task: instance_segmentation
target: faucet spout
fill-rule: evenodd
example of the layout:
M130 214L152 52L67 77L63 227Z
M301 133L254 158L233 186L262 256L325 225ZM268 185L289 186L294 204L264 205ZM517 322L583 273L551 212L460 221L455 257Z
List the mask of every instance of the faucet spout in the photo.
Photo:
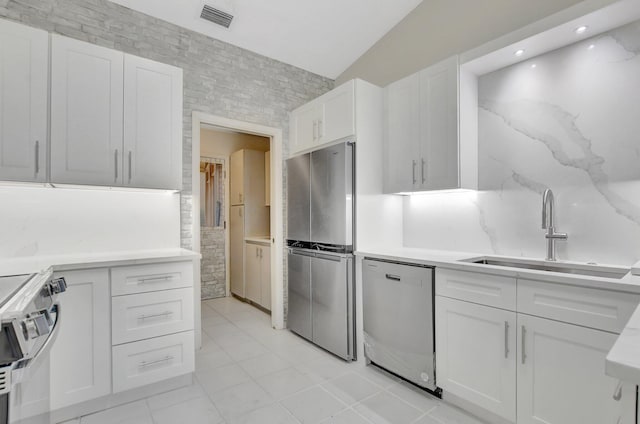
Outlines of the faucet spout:
M554 225L554 196L551 189L546 189L543 194L542 215L542 229L548 230L545 236L547 243L547 253L546 260L551 261L556 261L556 253L555 244L556 240L566 240L569 236L565 233L556 233Z

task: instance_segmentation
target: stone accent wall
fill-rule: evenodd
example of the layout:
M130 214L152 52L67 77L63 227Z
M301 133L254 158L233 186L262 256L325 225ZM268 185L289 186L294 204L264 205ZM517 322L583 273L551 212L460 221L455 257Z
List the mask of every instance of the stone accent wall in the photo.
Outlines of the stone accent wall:
M225 230L221 228L211 227L201 227L201 251L202 255L201 264L201 280L202 284L201 299L209 299L223 297L226 295L226 271L225 248Z
M334 88L334 81L286 64L129 9L106 0L0 0L0 17L73 38L180 67L184 72L183 189L181 196L181 243L184 248L193 248L192 225L192 149L191 134L192 112L197 111L283 129L284 139L284 155L288 153L288 112Z

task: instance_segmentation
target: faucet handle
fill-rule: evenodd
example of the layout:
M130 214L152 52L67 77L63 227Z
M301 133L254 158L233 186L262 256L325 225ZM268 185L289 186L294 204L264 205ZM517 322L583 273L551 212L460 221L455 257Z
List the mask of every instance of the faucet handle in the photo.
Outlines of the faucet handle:
M550 239L568 240L568 234L566 233L560 233L553 232L545 234L545 238Z

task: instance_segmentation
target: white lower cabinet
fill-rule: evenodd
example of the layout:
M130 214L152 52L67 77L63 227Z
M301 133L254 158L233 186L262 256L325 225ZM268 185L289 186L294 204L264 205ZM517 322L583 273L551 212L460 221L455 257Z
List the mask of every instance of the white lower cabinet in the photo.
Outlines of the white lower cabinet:
M520 350L518 361L518 424L634 424L635 402L614 401L613 395L618 384L616 380L605 375L605 357L617 338L615 334L522 314L518 314L518 343ZM623 397L635 397L635 387L627 386Z
M192 372L195 366L194 335L193 331L179 333L121 345L113 347L113 392L116 393L168 379Z
M271 302L270 245L258 244L247 242L245 244L245 294L246 298L270 311L271 309Z
M103 268L87 270L60 272L55 275L65 277L68 287L67 291L60 297L60 317L62 324L55 342L51 350L51 402L53 410L111 394L111 324L109 282L109 269Z
M436 300L436 324L437 378L438 386L447 392L462 398L512 422L516 420L516 313L495 308L438 296Z

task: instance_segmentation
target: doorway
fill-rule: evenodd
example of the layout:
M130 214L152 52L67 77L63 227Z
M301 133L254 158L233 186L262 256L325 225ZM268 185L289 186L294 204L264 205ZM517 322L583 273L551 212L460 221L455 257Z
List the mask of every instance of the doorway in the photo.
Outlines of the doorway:
M270 299L272 328L284 329L283 235L283 216L282 133L281 129L253 124L205 114L194 111L192 125L193 169L205 169L208 163L216 163L206 168L213 173L213 184L210 180L210 189L215 186L215 172L222 173L225 182L219 190L208 194L202 188L202 184L206 184L207 176L197 172L193 172L193 216L192 229L194 250L200 251L206 261L203 236L209 230L201 231L201 220L215 224L209 227L211 232L220 231L224 233L225 243L225 265L222 272L220 263L208 264L218 270L212 274L204 272L213 269L203 267L202 270L194 270L195 281L203 280L204 284L198 287L196 298L198 307L200 298L231 295L231 276L230 229L231 214L239 209L231 197L232 190L230 183L232 173L231 154L240 150L261 151L268 181L265 185L265 204L269 206L268 229L266 233L246 234L249 238L254 235L263 237L261 242L270 249L270 254L257 255L269 263L270 291L267 295ZM254 143L243 148L228 147L224 152L219 149L210 150L207 139L211 132L220 138L244 137ZM261 141L265 144L260 147L255 144ZM197 328L198 341L201 329ZM226 283L221 284L222 275ZM216 235L206 236L214 239ZM204 211L201 202L205 202ZM214 226L220 223L222 228ZM216 207L221 210L216 214Z

